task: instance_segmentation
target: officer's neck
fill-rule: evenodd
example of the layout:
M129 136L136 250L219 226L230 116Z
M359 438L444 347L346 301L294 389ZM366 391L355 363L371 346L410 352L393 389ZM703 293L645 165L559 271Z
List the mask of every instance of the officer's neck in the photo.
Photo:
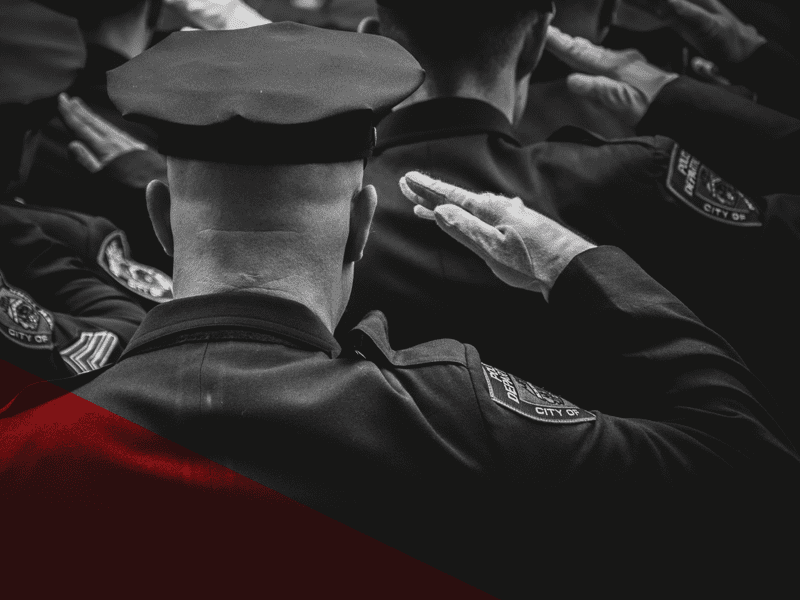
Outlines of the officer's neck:
M213 294L242 292L267 295L295 301L312 311L332 333L341 315L342 299L339 293L342 289L341 281L333 273L329 278L319 271L315 272L311 269L298 269L274 271L256 268L249 264L244 264L239 268L231 269L229 264L224 269L210 262L196 262L186 265L176 253L174 268L174 294L177 299Z
M439 98L457 97L481 100L495 107L506 116L510 123L514 124L518 122L524 112L530 78L530 74L517 81L514 69L510 66L498 72L490 83L476 74L466 73L457 77L447 74L429 72L424 83L413 95L397 106L395 110L417 103Z

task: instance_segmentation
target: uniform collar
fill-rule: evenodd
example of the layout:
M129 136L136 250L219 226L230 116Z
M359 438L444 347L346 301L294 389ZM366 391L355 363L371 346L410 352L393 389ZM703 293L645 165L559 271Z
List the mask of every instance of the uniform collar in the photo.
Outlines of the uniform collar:
M329 330L311 310L297 302L265 294L252 292L228 292L173 300L155 307L149 312L131 340L122 357L160 347L178 344L192 334L207 332L227 335L226 339L253 339L253 335L289 346L321 350L335 358L341 353L341 348Z
M475 99L453 97L449 98L439 98L413 104L390 113L379 125L377 138L376 155L390 147L441 138L487 133L494 133L502 136L515 145L520 145L508 120L502 112L488 103Z

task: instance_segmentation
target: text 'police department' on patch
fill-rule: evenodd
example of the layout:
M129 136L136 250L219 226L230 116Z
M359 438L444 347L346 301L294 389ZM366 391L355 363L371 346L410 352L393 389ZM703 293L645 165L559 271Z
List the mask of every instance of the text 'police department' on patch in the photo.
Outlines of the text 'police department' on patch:
M570 424L588 422L596 420L596 415L578 407L562 398L532 384L489 365L482 363L483 372L486 379L490 395L493 401L522 415L535 420L549 423Z
M760 227L762 223L760 210L750 198L720 177L688 152L675 144L672 153L666 184L669 191L686 205L710 219L730 225L745 227Z

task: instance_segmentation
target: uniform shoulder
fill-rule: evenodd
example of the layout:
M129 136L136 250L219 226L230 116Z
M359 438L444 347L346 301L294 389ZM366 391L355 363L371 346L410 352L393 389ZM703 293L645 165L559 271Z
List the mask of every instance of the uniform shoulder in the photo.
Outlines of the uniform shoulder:
M389 326L385 315L379 311L371 311L358 324L346 334L343 343L345 349L378 364L386 364L399 368L419 366L429 364L453 364L468 367L467 358L468 346L453 339L441 339L435 340L404 349L394 350L389 343Z

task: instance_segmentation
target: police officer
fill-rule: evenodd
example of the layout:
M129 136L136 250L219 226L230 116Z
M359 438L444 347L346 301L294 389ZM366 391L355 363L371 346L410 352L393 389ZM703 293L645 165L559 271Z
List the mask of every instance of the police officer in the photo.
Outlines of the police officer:
M363 167L374 146L374 119L415 91L424 74L412 56L384 37L325 31L288 22L227 32L177 33L109 75L111 95L124 114L151 121L160 131L160 150L168 156L169 186L156 181L147 190L156 233L175 260L175 300L152 309L119 363L94 377L84 377L75 394L492 593L508 597L529 592L529 570L542 546L519 543L549 534L546 520L529 518L532 505L567 510L554 531L579 531L580 515L565 499L584 501L588 492L622 490L623 514L638 511L628 503L638 493L647 510L673 486L723 485L734 480L768 495L774 476L796 478L798 458L756 398L765 392L729 346L618 249L596 246L516 200L468 193L412 173L400 183L426 216L488 261L487 268L534 301L536 291L548 299L551 318L574 334L572 343L610 355L615 384L572 402L485 362L473 347L444 339L399 352L390 345L387 321L379 312L368 315L339 343L332 334L347 302L355 266L364 251L377 198L374 187L362 184ZM598 497L587 510L607 509ZM572 362L573 372L583 374L583 364Z
M666 135L676 140L696 155L707 157L714 169L753 194L796 193L800 188L793 168L800 157L800 120L685 76L669 75L647 61L635 51L613 51L592 44L587 40L570 36L552 27L548 33L548 48L551 53L575 69L578 73L568 76L567 83L574 95L589 99L605 106L631 125L642 135Z
M632 125L642 134L668 136L679 142L673 155L678 161L672 175L680 172L680 154L698 167L699 189L724 191L723 179L707 174L715 172L734 184L724 196L711 194L712 205L679 193L678 198L699 210L725 210L736 193L754 198L763 216L754 235L741 235L728 247L718 231L709 230L706 234L726 256L723 261L735 266L728 271L729 282L738 278L735 271L757 273L749 290L726 289L753 312L750 318L737 317L733 310L724 310L721 295L702 285L698 290L706 297L695 301L699 311L739 348L750 366L765 378L776 393L787 400L793 395L794 383L790 368L796 354L783 350L798 333L794 307L797 298L789 274L800 259L800 204L797 197L800 186L795 167L800 157L800 120L684 76L669 76L644 60L639 53L610 51L551 28L548 37L550 51L579 71L567 79L573 93L602 103ZM796 414L795 404L789 401L782 404L790 422ZM690 300L694 297L691 289L682 294ZM641 253L638 257L644 264L648 261Z
M383 33L401 41L421 58L429 76L419 92L379 124L376 152L365 179L377 187L380 197L369 247L355 277L353 299L340 327L343 332L356 323L362 311L380 308L393 324L393 344L404 348L432 337L452 337L480 347L488 362L530 378L563 395L584 394L607 376L606 356L570 342L548 316L543 300L536 304L519 291L502 287L483 263L432 225L420 228L395 183L408 169L417 169L462 187L521 198L526 205L562 222L598 242L620 246L735 346L782 400L786 411L794 415L791 355L782 351L800 332L789 278L773 275L792 269L799 256L792 223L780 216L784 210L718 175L706 162L668 138L658 136L607 140L578 128L562 128L548 142L526 146L519 142L512 124L524 110L526 85L545 41L547 13L528 4L493 5L494 23L470 14L460 13L448 2L422 4L381 0L378 12ZM676 75L654 69L647 82L654 88L665 88ZM578 356L588 365L591 375L576 379L568 365ZM519 340L538 340L528 354L519 352ZM780 327L764 327L765 318L780 320ZM741 286L742 273L748 273L753 285ZM505 9L505 30L497 24ZM504 50L495 40L509 40Z
M18 195L30 203L59 207L103 217L124 228L130 241L133 259L169 274L172 265L161 249L150 227L144 197L145 186L150 180L164 176L164 159L154 152L155 136L150 128L123 119L108 98L106 87L106 71L118 66L147 47L154 32L161 0L117 0L113 2L43 0L40 4L78 19L87 49L87 63L67 91L69 97L62 100L57 114L44 128L28 182ZM115 151L120 141L134 144L125 152ZM86 110L99 118L100 126L93 126L91 117L85 117Z
M47 214L45 218L55 235L48 235L24 207L13 202L0 205L0 352L0 358L42 378L64 377L98 368L117 358L144 315L144 311L122 290L91 271L89 265L96 261L96 255L84 262L76 249L81 243L74 243L69 247L58 240L70 236L63 229L82 229L71 221L79 215ZM35 132L55 109L55 94L67 86L82 63L83 55L78 29L73 21L34 4L21 2L5 5L2 10L4 21L14 23L14 28L2 28L0 44L3 48L3 84L0 93L0 121L3 133L0 187L4 192L24 180L34 146Z
M711 75L710 79L747 86L762 105L798 117L798 85L800 74L796 43L791 34L793 22L797 20L797 10L768 1L753 2L709 0L623 0L618 22L624 27L641 14L649 21L651 27L668 26L704 58Z
M123 292L99 278L68 248L49 236L12 206L0 205L0 225L2 258L0 264L0 358L41 378L54 379L92 371L111 363L118 358L144 316L144 310ZM4 396L14 391L5 385Z

